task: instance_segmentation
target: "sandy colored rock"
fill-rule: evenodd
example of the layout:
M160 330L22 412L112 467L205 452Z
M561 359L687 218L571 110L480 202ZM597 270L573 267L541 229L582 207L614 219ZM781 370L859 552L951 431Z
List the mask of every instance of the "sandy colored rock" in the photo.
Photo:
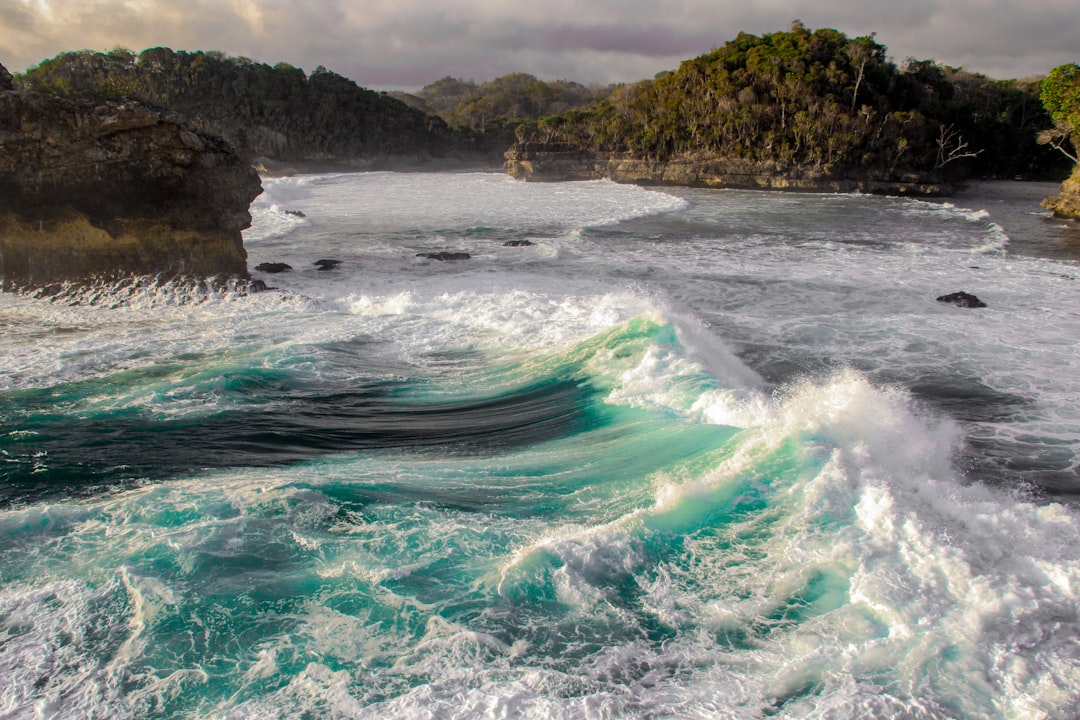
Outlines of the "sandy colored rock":
M1058 195L1044 199L1041 203L1043 207L1052 211L1056 217L1080 220L1080 164L1074 170L1072 175L1062 183Z

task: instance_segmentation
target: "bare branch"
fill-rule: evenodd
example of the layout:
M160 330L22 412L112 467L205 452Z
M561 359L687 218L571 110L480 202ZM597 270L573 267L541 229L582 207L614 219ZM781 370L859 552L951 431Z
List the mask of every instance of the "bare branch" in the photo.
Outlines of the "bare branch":
M983 150L968 150L969 144L958 131L951 124L947 126L941 126L939 132L939 138L937 142L937 161L934 169L940 169L949 163L962 158L974 157L980 154Z
M1080 159L1077 153L1070 152L1065 146L1065 143L1070 140L1070 128L1062 122L1051 128L1041 131L1036 139L1039 144L1047 144L1058 150L1075 163L1080 163Z

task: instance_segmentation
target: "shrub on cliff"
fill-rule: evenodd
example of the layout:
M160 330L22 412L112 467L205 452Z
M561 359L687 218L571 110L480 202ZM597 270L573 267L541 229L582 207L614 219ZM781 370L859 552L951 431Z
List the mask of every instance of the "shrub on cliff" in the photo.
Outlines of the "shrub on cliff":
M1058 150L1075 163L1080 162L1080 65L1069 63L1053 69L1041 83L1040 94L1042 102L1054 123L1053 127L1046 130L1040 137L1042 141Z

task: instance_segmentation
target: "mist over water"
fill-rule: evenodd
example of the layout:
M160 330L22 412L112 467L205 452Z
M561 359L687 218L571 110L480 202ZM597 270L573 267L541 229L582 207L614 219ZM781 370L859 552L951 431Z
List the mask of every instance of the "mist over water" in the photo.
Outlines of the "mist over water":
M267 179L245 239L250 263L287 262L292 272L260 276L279 291L251 295L150 283L75 292L64 301L0 294L0 716L16 718L451 718L1073 718L1080 706L1080 587L1077 446L1080 441L1080 276L1075 231L1046 217L1018 183L977 187L948 203L884 197L643 188L606 183L522 184L496 174L368 174ZM934 300L958 289L977 294L989 307L966 311ZM469 253L468 260L438 261L418 253Z

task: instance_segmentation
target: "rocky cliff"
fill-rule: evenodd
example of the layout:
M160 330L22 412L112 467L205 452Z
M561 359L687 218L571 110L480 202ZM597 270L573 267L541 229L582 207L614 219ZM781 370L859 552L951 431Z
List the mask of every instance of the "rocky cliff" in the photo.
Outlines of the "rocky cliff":
M1080 220L1080 165L1076 166L1070 178L1063 182L1058 195L1047 198L1042 201L1042 206L1053 211L1054 215L1058 217Z
M507 173L520 179L546 181L609 179L620 182L648 185L671 185L830 192L855 192L931 196L951 193L953 188L947 185L931 182L918 175L901 175L884 178L867 173L861 176L838 176L811 168L785 165L775 162L760 162L706 156L680 156L667 160L651 160L622 153L591 152L573 149L523 148L519 144L505 154Z
M191 130L173 113L131 102L94 104L69 101L53 96L13 90L9 74L0 67L0 281L5 288L39 286L60 281L138 274L247 277L246 257L240 232L250 224L249 204L261 191L258 175L219 139Z

